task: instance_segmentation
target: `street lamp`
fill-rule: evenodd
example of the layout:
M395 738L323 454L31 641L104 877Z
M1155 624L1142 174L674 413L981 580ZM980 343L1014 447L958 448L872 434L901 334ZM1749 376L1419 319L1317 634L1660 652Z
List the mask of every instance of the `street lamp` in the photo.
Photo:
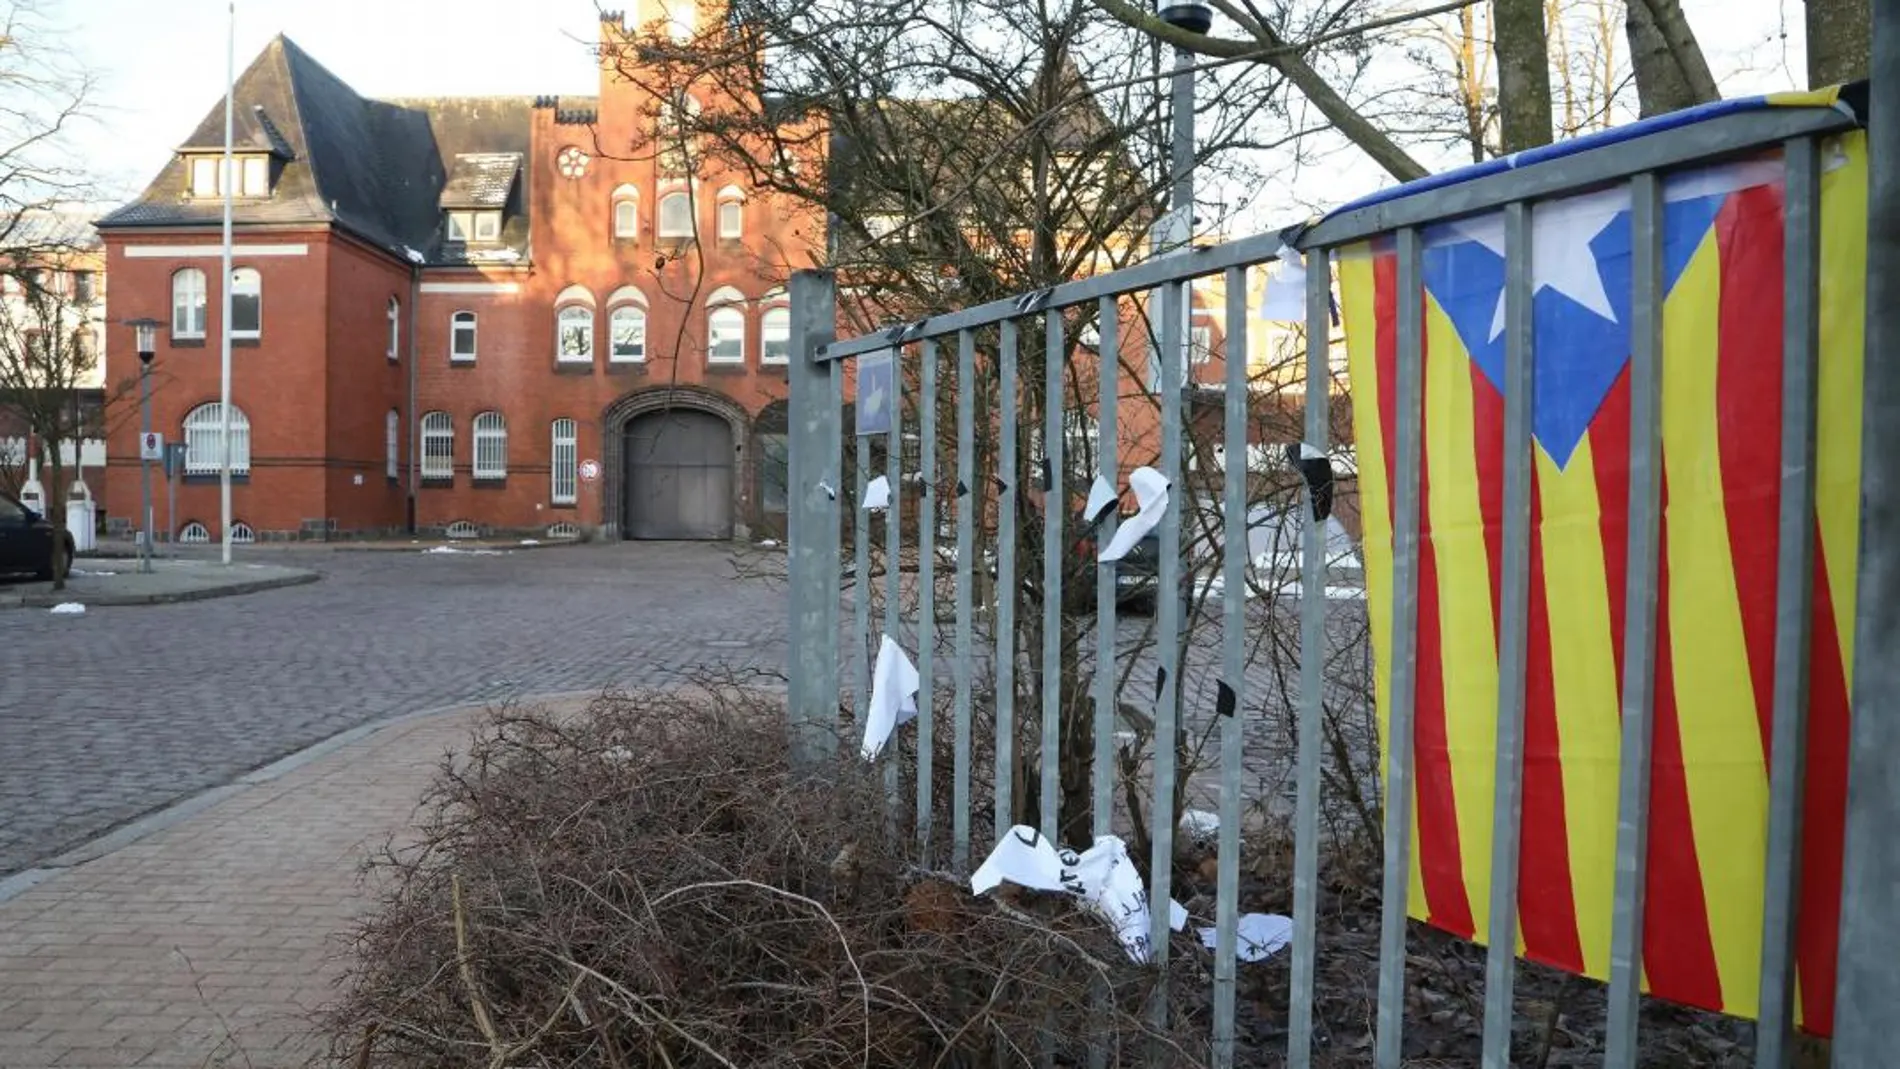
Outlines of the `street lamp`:
M136 350L140 364L141 420L141 437L140 442L142 497L142 529L139 571L146 574L152 572L153 520L150 473L151 468L144 442L151 433L150 367L155 355L156 334L160 325L158 321L148 318L138 318L125 323L134 329Z

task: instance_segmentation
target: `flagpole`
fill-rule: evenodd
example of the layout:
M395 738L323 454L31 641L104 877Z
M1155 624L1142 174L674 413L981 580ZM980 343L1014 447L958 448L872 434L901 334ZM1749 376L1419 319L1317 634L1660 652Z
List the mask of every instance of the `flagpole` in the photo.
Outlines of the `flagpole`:
M225 104L224 152L222 168L222 240L220 372L221 376L220 410L221 430L220 496L221 500L220 528L222 537L221 560L227 566L232 560L231 436L232 432L232 359L233 193L236 180L233 152L233 130L235 63L235 0L229 0L227 11L227 88Z

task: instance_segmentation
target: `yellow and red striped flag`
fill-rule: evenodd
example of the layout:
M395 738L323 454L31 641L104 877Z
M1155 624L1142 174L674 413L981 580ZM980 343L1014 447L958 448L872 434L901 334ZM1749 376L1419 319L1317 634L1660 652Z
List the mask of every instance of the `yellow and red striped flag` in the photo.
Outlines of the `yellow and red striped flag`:
M1772 154L1670 175L1664 182L1663 474L1654 743L1644 960L1647 989L1661 998L1750 1017L1758 1004L1774 656L1780 467L1784 230L1782 162ZM1519 930L1511 934L1525 957L1602 980L1608 973L1614 880L1628 525L1632 263L1628 190L1620 187L1537 204L1533 210L1533 478ZM1425 341L1416 671L1412 915L1460 935L1487 942L1498 675L1497 630L1503 499L1503 217L1493 214L1424 230ZM1867 175L1864 136L1853 132L1824 144L1815 582L1809 743L1796 971L1803 1028L1830 1034L1840 890L1857 545ZM1381 726L1390 713L1397 326L1396 261L1390 245L1377 241L1341 251L1338 261L1351 374Z

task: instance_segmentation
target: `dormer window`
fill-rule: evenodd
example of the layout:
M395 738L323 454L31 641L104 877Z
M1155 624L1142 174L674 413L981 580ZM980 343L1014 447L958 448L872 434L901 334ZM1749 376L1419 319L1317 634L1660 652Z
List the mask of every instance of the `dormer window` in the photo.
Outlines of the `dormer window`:
M448 212L448 240L458 242L492 242L500 240L501 213L492 211L475 212L467 211Z
M232 162L236 169L237 181L231 192L236 198L264 198L270 195L271 170L269 157L261 154L234 156ZM223 197L224 191L220 184L220 177L224 170L222 154L203 154L189 157L189 190L192 197L202 199Z

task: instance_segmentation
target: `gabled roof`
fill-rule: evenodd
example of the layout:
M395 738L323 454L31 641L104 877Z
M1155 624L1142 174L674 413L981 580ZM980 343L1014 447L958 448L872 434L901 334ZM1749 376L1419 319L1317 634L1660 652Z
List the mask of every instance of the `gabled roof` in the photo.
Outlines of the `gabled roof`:
M502 237L516 260L527 254L527 172L519 172L519 161L530 148L531 98L436 98L384 101L363 98L285 36L275 37L238 79L234 88L233 141L248 151L267 151L284 161L270 199L238 200L232 209L235 224L332 224L409 261L412 249L431 263L465 262L460 247L442 248L441 202L452 176L446 162L462 157L513 156L521 181L510 180L498 206L511 213ZM219 101L139 198L98 220L101 231L129 228L211 226L222 222L222 202L188 197L186 153L223 150L224 105Z

